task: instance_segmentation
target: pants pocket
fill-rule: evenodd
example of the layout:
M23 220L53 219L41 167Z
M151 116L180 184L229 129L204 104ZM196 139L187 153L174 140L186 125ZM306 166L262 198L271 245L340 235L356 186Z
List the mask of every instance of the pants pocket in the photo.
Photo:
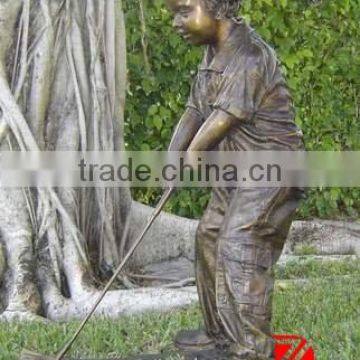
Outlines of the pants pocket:
M273 281L267 277L264 273L255 272L246 274L234 278L227 277L227 283L230 294L236 304L250 304L258 307L258 311L261 313L265 313L270 294L272 290L273 286Z
M239 263L240 266L239 271L241 271L241 265L250 265L261 268L266 269L272 266L273 262L272 256L272 252L271 243L265 242L262 244L243 243L240 239L229 239L222 242L220 252L221 252L220 256L223 256L224 260L232 262Z

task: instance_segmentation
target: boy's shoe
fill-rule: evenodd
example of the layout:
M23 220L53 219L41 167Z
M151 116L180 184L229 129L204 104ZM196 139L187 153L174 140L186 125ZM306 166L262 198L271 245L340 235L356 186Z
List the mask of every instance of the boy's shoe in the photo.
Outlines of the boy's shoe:
M192 330L188 331L181 331L175 336L174 343L177 348L184 351L195 351L208 350L215 349L216 345L214 340L208 336L205 330Z

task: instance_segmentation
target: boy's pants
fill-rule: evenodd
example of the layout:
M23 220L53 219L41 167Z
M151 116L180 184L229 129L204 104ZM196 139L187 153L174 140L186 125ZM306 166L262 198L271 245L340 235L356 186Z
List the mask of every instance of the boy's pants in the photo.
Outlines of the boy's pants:
M273 359L274 342L271 337L272 296L274 284L273 266L281 254L293 217L302 195L301 190L294 188L214 188L209 204L198 226L196 238L196 271L198 292L207 332L220 342L230 340L230 350L235 359Z

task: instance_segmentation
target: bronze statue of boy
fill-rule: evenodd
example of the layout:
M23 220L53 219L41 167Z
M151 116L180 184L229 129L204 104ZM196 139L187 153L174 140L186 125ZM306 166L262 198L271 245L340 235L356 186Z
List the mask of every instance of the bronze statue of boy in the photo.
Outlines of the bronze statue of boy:
M167 0L167 4L174 15L174 27L186 40L195 45L206 45L204 56L192 87L186 110L177 126L169 147L170 151L196 151L219 150L223 151L290 150L303 150L302 133L295 124L292 100L281 72L281 68L273 49L267 44L240 18L235 17L239 9L241 0ZM206 351L225 348L228 354L226 358L241 359L273 359L274 344L271 335L272 295L274 282L273 266L280 256L295 212L298 206L302 193L301 189L272 187L256 188L218 188L213 188L211 199L198 227L196 238L196 273L198 292L206 329L180 333L175 340L176 345L183 350Z

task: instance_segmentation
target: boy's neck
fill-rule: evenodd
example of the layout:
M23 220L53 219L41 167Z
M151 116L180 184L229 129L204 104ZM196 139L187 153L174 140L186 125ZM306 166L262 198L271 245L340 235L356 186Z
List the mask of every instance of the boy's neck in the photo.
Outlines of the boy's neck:
M222 50L232 30L233 24L231 20L229 19L222 19L224 20L219 20L218 24L217 33L216 39L213 45L214 47L215 52L218 52Z

